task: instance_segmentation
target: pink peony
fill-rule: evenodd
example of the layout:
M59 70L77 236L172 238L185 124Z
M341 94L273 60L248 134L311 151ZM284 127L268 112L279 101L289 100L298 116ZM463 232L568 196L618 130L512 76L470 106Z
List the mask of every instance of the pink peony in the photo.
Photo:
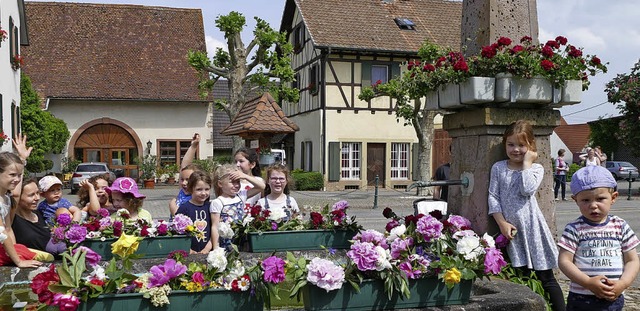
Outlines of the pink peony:
M275 256L271 256L262 261L261 266L264 271L263 280L270 283L277 284L281 282L285 279L285 273L284 269L285 265L285 261Z
M329 292L329 291L341 288L345 278L344 270L339 266L328 260L315 257L307 266L308 272L307 281Z

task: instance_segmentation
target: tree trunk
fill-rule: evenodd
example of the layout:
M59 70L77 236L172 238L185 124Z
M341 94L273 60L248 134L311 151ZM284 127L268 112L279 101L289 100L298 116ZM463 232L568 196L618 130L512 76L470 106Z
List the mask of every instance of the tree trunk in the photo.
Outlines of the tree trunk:
M423 181L427 181L431 180L431 150L433 142L434 130L434 125L433 121L437 113L435 111L423 110L422 112L422 116L416 116L412 123L418 139L418 158L419 180ZM422 189L419 193L421 195L429 195L433 192L431 188L427 187Z

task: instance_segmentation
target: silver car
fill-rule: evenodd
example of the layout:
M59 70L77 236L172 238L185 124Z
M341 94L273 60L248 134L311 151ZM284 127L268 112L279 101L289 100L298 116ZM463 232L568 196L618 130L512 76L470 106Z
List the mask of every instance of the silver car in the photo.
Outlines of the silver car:
M616 180L620 179L624 179L634 181L638 178L639 173L637 168L629 162L617 161L608 161L605 163L607 169L611 172L613 176Z
M115 179L115 174L111 171L109 169L107 164L103 162L89 162L87 163L80 163L77 167L75 171L72 176L71 185L71 193L76 193L80 188L79 184L82 180L87 179L95 175L108 174L111 182Z

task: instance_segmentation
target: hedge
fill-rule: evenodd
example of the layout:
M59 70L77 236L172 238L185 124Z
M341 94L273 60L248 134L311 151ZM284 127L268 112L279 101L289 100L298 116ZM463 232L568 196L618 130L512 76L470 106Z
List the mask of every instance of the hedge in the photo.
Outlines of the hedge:
M322 174L318 172L307 172L300 170L295 170L291 172L293 180L293 189L300 191L313 190L321 190L324 186L324 182Z

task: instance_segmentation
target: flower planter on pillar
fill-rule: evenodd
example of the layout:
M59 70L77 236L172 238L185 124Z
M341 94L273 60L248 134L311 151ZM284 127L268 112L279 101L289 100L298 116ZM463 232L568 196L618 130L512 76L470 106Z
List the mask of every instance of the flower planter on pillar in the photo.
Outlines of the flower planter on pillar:
M496 75L495 94L494 98L495 102L506 102L511 100L511 85L513 78L512 74L506 73L501 73Z
M553 101L552 107L559 107L576 104L581 102L582 88L582 80L566 80L564 86L558 88L554 88Z
M409 280L410 297L401 297L401 293L395 292L390 301L385 291L384 282L380 280L366 280L361 283L359 293L347 283L342 284L342 288L328 292L312 284L307 284L302 290L305 310L384 310L411 308L422 308L432 306L455 305L468 303L471 293L473 281L469 280L463 280L449 291L443 281L435 278L424 278L426 279Z
M470 77L467 81L460 83L460 102L463 104L479 104L491 102L494 102L495 98L495 78L489 77Z
M436 91L430 91L425 97L425 104L426 110L439 110L440 108L439 103L438 92Z
M513 78L511 85L511 102L529 104L544 104L551 103L553 98L553 88L550 81L542 77L534 77L529 79L519 78Z
M439 103L440 108L445 109L457 109L465 107L460 103L460 88L459 84L448 84L438 89L438 93Z

